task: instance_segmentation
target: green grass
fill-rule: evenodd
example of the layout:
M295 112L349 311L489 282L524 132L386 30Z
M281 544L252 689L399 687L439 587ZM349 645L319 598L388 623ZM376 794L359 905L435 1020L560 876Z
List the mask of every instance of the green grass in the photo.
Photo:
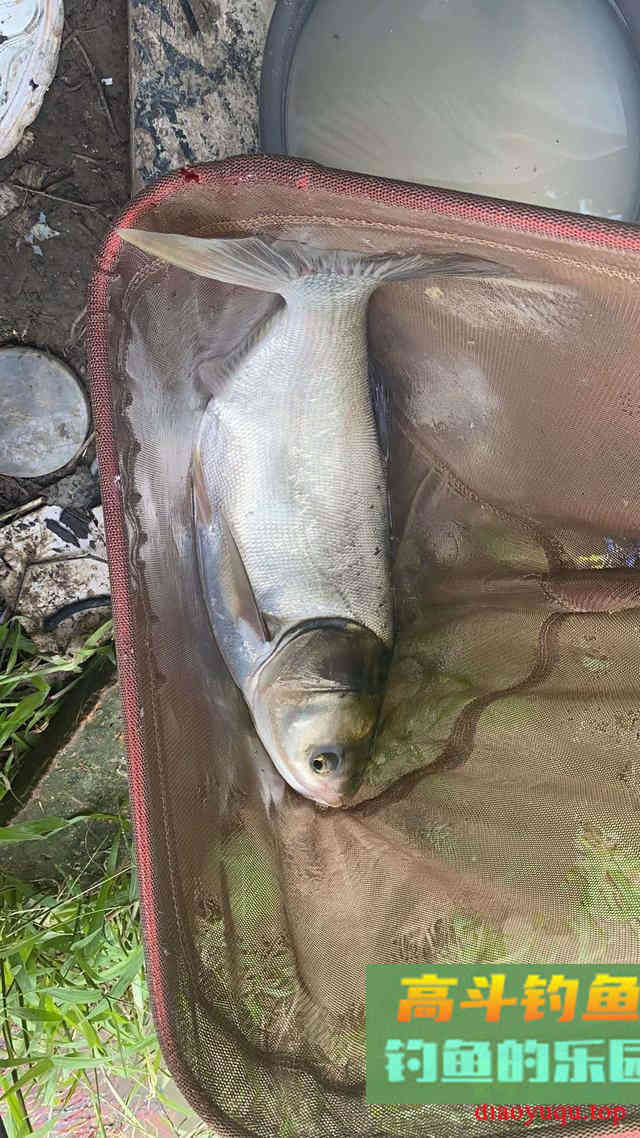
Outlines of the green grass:
M177 1118L178 1106L173 1111L167 1095L168 1081L152 1022L144 973L137 892L128 820L119 818L116 836L107 854L103 879L87 888L70 881L56 891L40 890L11 879L0 887L0 995L3 1044L0 1065L0 1111L11 1138L22 1138L32 1132L27 1101L33 1103L33 1093L54 1112L82 1085L94 1106L97 1134L105 1135L103 1095L108 1094L112 1115L114 1096L125 1134L146 1134L130 1104L138 1092L165 1102L169 1118ZM204 1135L208 1132L197 1118L184 1112L175 1134ZM119 1079L127 1082L126 1096L119 1087Z
M91 814L92 819L112 821L116 835L111 846L99 852L105 866L100 880L86 888L79 880L67 881L57 889L35 887L5 876L0 881L0 1114L10 1138L51 1130L57 1112L82 1085L93 1106L97 1135L106 1135L105 1094L111 1119L116 1109L122 1134L146 1133L131 1105L138 1093L165 1103L169 1118L180 1119L177 1135L207 1134L197 1117L178 1105L173 1111L167 1096L169 1077L164 1067L152 1022L144 972L135 871L132 863L130 826L127 818ZM114 662L111 621L105 623L73 653L44 655L15 619L0 626L0 800L9 792L21 764L62 707L70 691L93 670ZM85 815L70 820L50 817L0 828L0 842L37 841L87 819ZM29 1112L43 1108L52 1116L44 1126L35 1127Z
M112 622L108 621L89 637L81 647L72 653L45 655L26 634L17 619L0 624L0 800L10 792L20 764L63 705L65 698L80 680L107 662L115 663L112 639Z

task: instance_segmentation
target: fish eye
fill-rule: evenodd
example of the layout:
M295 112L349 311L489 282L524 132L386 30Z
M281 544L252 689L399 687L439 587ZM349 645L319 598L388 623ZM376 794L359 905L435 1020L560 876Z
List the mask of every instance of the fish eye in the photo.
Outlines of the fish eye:
M329 775L335 773L341 765L342 759L339 750L330 749L324 749L316 752L310 759L310 765L314 772L319 775Z

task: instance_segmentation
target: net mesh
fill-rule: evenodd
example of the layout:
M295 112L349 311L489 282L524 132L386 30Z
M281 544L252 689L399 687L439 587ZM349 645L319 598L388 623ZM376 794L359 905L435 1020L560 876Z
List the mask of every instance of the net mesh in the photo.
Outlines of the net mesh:
M201 1115L223 1135L378 1138L516 1133L520 1123L476 1121L471 1106L375 1107L364 1103L364 965L369 962L630 962L640 953L638 790L640 783L638 676L640 661L640 397L637 376L639 229L330 171L296 161L253 157L177 172L140 195L120 221L126 226L206 236L266 233L319 246L376 252L465 252L504 264L505 277L396 283L378 288L369 307L369 355L390 396L389 477L393 522L396 645L374 754L358 797L344 811L323 810L287 789L277 812L265 813L255 772L261 752L246 710L211 637L194 557L189 468L199 418L220 381L220 363L279 302L269 295L212 282L152 260L109 233L93 279L89 310L90 357L128 746L148 971L158 1033L177 1081ZM530 1129L557 1128L539 1117Z

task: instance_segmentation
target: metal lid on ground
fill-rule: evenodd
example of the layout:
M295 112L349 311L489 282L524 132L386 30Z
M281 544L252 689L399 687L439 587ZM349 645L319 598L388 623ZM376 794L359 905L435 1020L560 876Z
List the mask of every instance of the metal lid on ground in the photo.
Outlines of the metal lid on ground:
M0 474L16 477L45 477L63 467L74 458L86 438L89 424L89 410L85 393L71 369L57 358L43 351L27 347L7 347L0 349L0 406L2 410L0 421Z

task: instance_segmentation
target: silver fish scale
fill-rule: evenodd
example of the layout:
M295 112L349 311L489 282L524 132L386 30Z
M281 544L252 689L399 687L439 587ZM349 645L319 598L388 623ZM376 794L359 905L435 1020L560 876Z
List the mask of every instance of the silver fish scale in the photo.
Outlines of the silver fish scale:
M297 283L284 308L271 319L204 414L199 444L205 486L214 514L220 510L232 532L261 612L283 625L326 615L357 620L389 644L393 638L385 481L367 375L366 310L370 288L361 279L327 276Z

